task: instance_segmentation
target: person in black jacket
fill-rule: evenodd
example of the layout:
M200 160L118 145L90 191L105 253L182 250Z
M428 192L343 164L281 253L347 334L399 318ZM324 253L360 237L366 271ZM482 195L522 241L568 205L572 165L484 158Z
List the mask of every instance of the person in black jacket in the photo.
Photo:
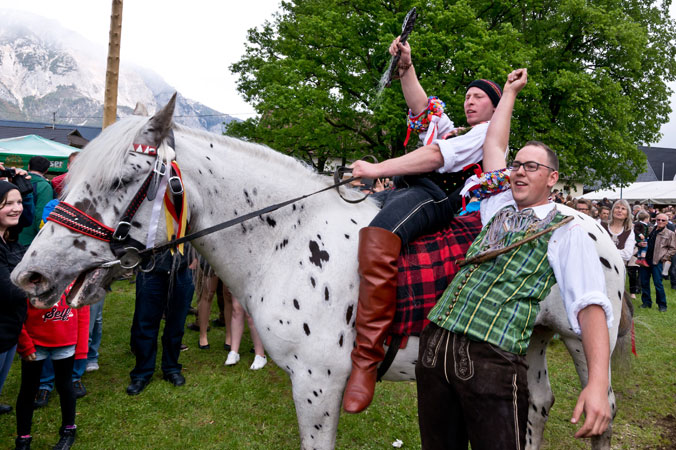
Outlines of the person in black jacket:
M15 353L19 335L26 315L26 294L10 282L10 274L23 256L25 250L23 246L17 242L18 233L23 226L32 223L32 194L29 193L22 197L17 186L5 180L0 180L0 289L3 293L0 311L0 394ZM12 409L10 405L0 403L0 414L9 413ZM24 171L19 171L20 176L25 175Z

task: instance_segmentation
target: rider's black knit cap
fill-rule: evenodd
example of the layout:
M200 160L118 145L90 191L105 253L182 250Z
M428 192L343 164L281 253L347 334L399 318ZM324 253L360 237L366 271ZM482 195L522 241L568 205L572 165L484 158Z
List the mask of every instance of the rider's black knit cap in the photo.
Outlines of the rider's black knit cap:
M499 85L492 81L488 79L477 79L470 83L466 90L468 90L472 87L476 87L484 91L488 95L492 102L494 107L497 107L502 94L502 91Z

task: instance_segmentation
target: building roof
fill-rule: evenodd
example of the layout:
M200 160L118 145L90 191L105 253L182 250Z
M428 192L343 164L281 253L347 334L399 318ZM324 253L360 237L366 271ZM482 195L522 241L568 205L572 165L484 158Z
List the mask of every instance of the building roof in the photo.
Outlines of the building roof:
M645 153L648 160L649 167L647 171L639 175L636 181L651 181L674 180L676 176L676 149L672 148L639 146L639 149Z
M0 139L12 138L30 135L36 135L62 144L71 146L75 144L81 148L87 142L76 129L63 129L35 127L16 127L0 126Z
M8 120L0 120L0 127L20 127L25 128L46 129L69 130L77 130L79 137L83 138L86 142L82 146L96 137L101 133L101 127L86 126L82 126L71 124L54 124L43 122L16 121ZM31 132L23 134L35 134L44 135L40 133ZM75 145L74 143L69 145Z

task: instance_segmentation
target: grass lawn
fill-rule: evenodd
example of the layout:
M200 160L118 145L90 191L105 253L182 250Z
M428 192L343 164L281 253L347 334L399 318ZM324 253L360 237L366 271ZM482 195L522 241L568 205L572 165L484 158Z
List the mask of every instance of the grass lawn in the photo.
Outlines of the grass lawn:
M179 389L162 380L159 365L152 382L140 396L130 397L125 392L134 359L129 350L129 334L134 302L134 287L125 280L114 284L104 306L104 328L99 371L85 374L83 381L89 393L77 404L78 448L97 449L181 449L185 448L252 449L296 449L300 447L290 383L285 373L271 362L262 370L255 372L248 370L254 355L247 352L251 345L247 333L242 344L242 361L236 366L226 368L223 364L227 353L223 350L224 328L212 328L209 335L212 350L204 351L197 349L197 333L187 330L183 341L191 348L180 355L187 384ZM661 314L656 309L638 309L639 300L635 301L636 311L635 326L638 358L631 357L631 368L615 375L613 385L618 401L618 412L614 426L613 449L676 448L676 292L669 289L667 284L669 311ZM337 442L338 449L388 449L396 439L402 439L404 449L420 448L414 383L387 383L379 383L373 405L363 414L341 416ZM550 374L556 399L545 433L545 449L589 448L588 442L573 440L574 428L569 422L579 389L573 366L562 343L555 341L549 349ZM33 430L33 449L49 448L56 443L60 418L58 395L54 394L48 407L35 411ZM0 402L13 404L18 394L20 377L20 363L17 356L4 388ZM13 414L0 416L0 448L13 448L15 421Z

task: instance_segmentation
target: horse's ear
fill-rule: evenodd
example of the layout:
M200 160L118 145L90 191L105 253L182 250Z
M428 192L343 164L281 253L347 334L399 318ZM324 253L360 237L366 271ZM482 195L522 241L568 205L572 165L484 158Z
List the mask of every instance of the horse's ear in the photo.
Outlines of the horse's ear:
M149 116L149 114L145 104L139 102L138 101L133 112L133 115L142 116Z
M173 115L176 103L176 99L177 93L175 93L163 108L153 115L134 140L134 143L139 144L150 145L155 147L159 147L163 140L167 138L171 133L173 122Z

